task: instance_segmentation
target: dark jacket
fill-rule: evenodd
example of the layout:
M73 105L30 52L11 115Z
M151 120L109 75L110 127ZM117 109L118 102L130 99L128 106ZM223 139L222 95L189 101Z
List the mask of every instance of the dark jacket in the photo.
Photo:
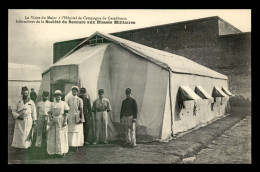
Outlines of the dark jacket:
M85 119L87 120L90 119L88 118L92 116L91 113L92 112L91 107L90 100L86 97L81 95L79 96L83 101L83 112L85 116Z
M131 97L128 97L130 98L125 98L127 99L123 100L121 107L120 118L121 120L123 116L133 116L134 119L137 119L138 108L137 105L136 100Z

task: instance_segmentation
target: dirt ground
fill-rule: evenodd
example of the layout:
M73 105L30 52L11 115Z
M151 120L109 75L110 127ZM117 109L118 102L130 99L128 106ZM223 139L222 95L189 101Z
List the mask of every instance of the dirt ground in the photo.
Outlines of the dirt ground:
M241 121L233 126L230 130L228 130L218 138L209 145L208 148L204 149L198 153L199 154L194 157L196 157L194 163L205 164L250 164L251 162L251 115L249 115Z
M229 127L240 121L248 112L243 108L234 108L234 114L216 121L191 133L187 134L180 138L166 143L162 142L143 143L139 143L136 148L123 147L122 141L119 141L107 144L85 146L80 148L78 152L70 151L65 158L60 158L56 156L51 156L44 152L44 150L36 151L33 149L23 156L25 154L16 154L15 149L10 146L12 141L13 131L11 122L9 123L8 138L8 164L116 164L147 164L151 163L168 164L174 164L181 163L183 158L194 156L194 152L200 152L192 163L250 163L251 161L250 154L251 156L251 132L250 128L251 122L251 117L247 117L247 118L230 129L231 130L226 131ZM222 127L226 128L224 135L218 139L212 142L213 134L220 133ZM208 141L211 142L207 149L203 149Z

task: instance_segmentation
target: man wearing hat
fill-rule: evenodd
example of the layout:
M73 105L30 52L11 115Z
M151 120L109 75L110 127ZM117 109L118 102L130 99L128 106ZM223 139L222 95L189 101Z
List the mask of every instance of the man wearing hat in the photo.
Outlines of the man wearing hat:
M51 103L48 99L49 95L49 92L45 91L43 91L42 97L42 101L38 102L36 107L37 115L37 138L35 146L39 148L41 147L45 149L47 145L46 144L46 129L48 118L48 113L50 110Z
M122 101L120 116L120 122L124 124L125 132L126 145L130 145L134 147L136 146L136 135L135 131L137 116L138 109L137 105L136 100L131 97L131 89L129 88L127 88L125 94L126 92L126 99Z
M75 151L78 151L78 147L81 146L83 146L84 142L83 126L83 122L85 122L85 120L83 110L83 103L82 99L77 96L79 89L77 86L73 86L71 92L72 90L72 97L70 97L67 101L67 103L70 109L69 111L68 122L68 140L69 146L73 147Z
M92 110L95 114L96 120L96 142L92 143L95 144L99 142L102 142L106 144L107 144L108 134L107 127L108 129L108 112L111 111L111 107L110 103L108 99L103 97L104 93L104 90L102 89L101 88L98 92L99 96L100 97L93 102Z
M13 115L15 119L14 135L13 136L12 146L18 148L26 149L31 146L32 138L32 130L34 126L36 123L37 118L36 109L34 102L29 97L29 91L27 87L22 87L21 93L22 97L22 98L17 101L12 110Z
M79 97L82 99L83 103L83 110L85 121L83 124L84 132L84 142L87 146L89 144L88 139L89 135L90 136L89 141L93 143L95 138L94 127L94 120L91 108L90 100L87 97L87 93L85 88L81 88Z

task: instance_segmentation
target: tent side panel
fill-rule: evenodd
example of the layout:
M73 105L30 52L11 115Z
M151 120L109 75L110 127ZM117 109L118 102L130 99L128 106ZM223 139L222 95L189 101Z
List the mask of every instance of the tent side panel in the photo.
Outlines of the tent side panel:
M125 98L125 88L131 88L133 97L137 102L138 107L137 128L137 137L138 141L142 141L159 139L161 138L162 126L165 103L169 73L164 69L129 51L125 49L118 45L111 43L110 46L111 63L110 64L110 78L113 98L114 106L115 106L114 113L114 121L119 123L120 115L120 111L122 102Z
M38 102L42 100L42 95L43 91L49 91L47 92L51 93L50 86L50 71L46 73L42 76L42 82L40 88L38 92L37 101Z
M210 100L206 99L193 101L195 100L185 101L184 104L184 108L180 108L179 103L177 98L177 94L180 86L185 85L189 86L193 90L195 90L195 86L198 85L202 86L211 96L214 86L223 87L221 86L227 87L227 80L217 79L212 78L193 75L183 74L172 73L171 75L172 95L171 93L172 99L172 103L173 115L172 126L173 134L176 134L180 132L186 131L190 129L201 125L210 121L215 118L222 116L226 114L224 110L227 104L227 100L223 101L221 106L221 102L214 103L214 107L212 109ZM195 106L195 101L196 103L196 109Z
M110 84L109 73L109 65L110 59L109 50L109 46L107 46L91 57L90 57L81 63L79 65L79 79L80 87L85 87L86 89L92 105L93 105L93 101L98 98L98 89L104 89L104 97L109 99L111 103L112 101L111 88ZM117 132L113 125L112 120L113 122L113 117L111 113L112 112L114 111L114 107L112 104L112 110L109 114L108 123L108 136L110 140L114 139L117 134Z
M171 138L171 115L170 96L169 85L170 87L169 83L170 85L169 81L170 82L169 80L168 82L165 104L163 117L162 130L161 136L161 140L167 140Z
M148 62L148 70L146 82L146 86L144 94L143 102L140 113L139 112L138 125L140 128L138 132L137 130L137 134L144 134L148 136L150 136L146 139L157 140L161 140L162 138L163 126L163 121L165 113L165 107L169 77L169 72L155 64L150 62ZM141 130L143 126L145 130ZM141 132L146 132L144 133Z
M41 91L46 91L50 92L50 72L49 72L45 74L42 79L42 88L43 90Z
M81 84L78 86L86 88L88 96L89 96L91 102L92 104L94 100L98 98L98 89L103 88L105 91L105 97L107 96L107 92L111 91L108 89L107 89L106 85L98 85L99 80L103 78L100 78L100 76L101 70L106 72L108 67L105 67L101 68L102 64L104 61L104 57L106 49L107 48L104 48L94 55L88 58L84 61L79 64L78 67L79 76L77 79L77 81Z
M41 80L41 70L37 68L27 67L28 65L17 64L16 63L17 67L10 67L9 65L11 64L8 64L8 76L8 80L14 80L31 81L37 81Z
M113 114L115 122L120 122L120 113L122 101L126 98L125 93L126 88L131 88L132 92L132 96L134 97L137 102L138 106L138 114L140 114L141 109L143 102L144 95L146 84L147 73L148 67L148 62L144 59L130 52L118 45L111 43L110 46L110 54L111 58L110 65L110 77L112 93L113 97L112 100L114 105L114 109Z

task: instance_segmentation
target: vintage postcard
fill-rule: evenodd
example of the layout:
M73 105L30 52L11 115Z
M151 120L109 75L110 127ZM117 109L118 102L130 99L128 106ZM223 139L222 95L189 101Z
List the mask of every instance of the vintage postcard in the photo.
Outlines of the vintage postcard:
M17 9L8 9L8 164L159 164L252 164L251 139L251 9L223 9L185 10L169 9L165 10L137 9L106 10L94 9L83 10Z

